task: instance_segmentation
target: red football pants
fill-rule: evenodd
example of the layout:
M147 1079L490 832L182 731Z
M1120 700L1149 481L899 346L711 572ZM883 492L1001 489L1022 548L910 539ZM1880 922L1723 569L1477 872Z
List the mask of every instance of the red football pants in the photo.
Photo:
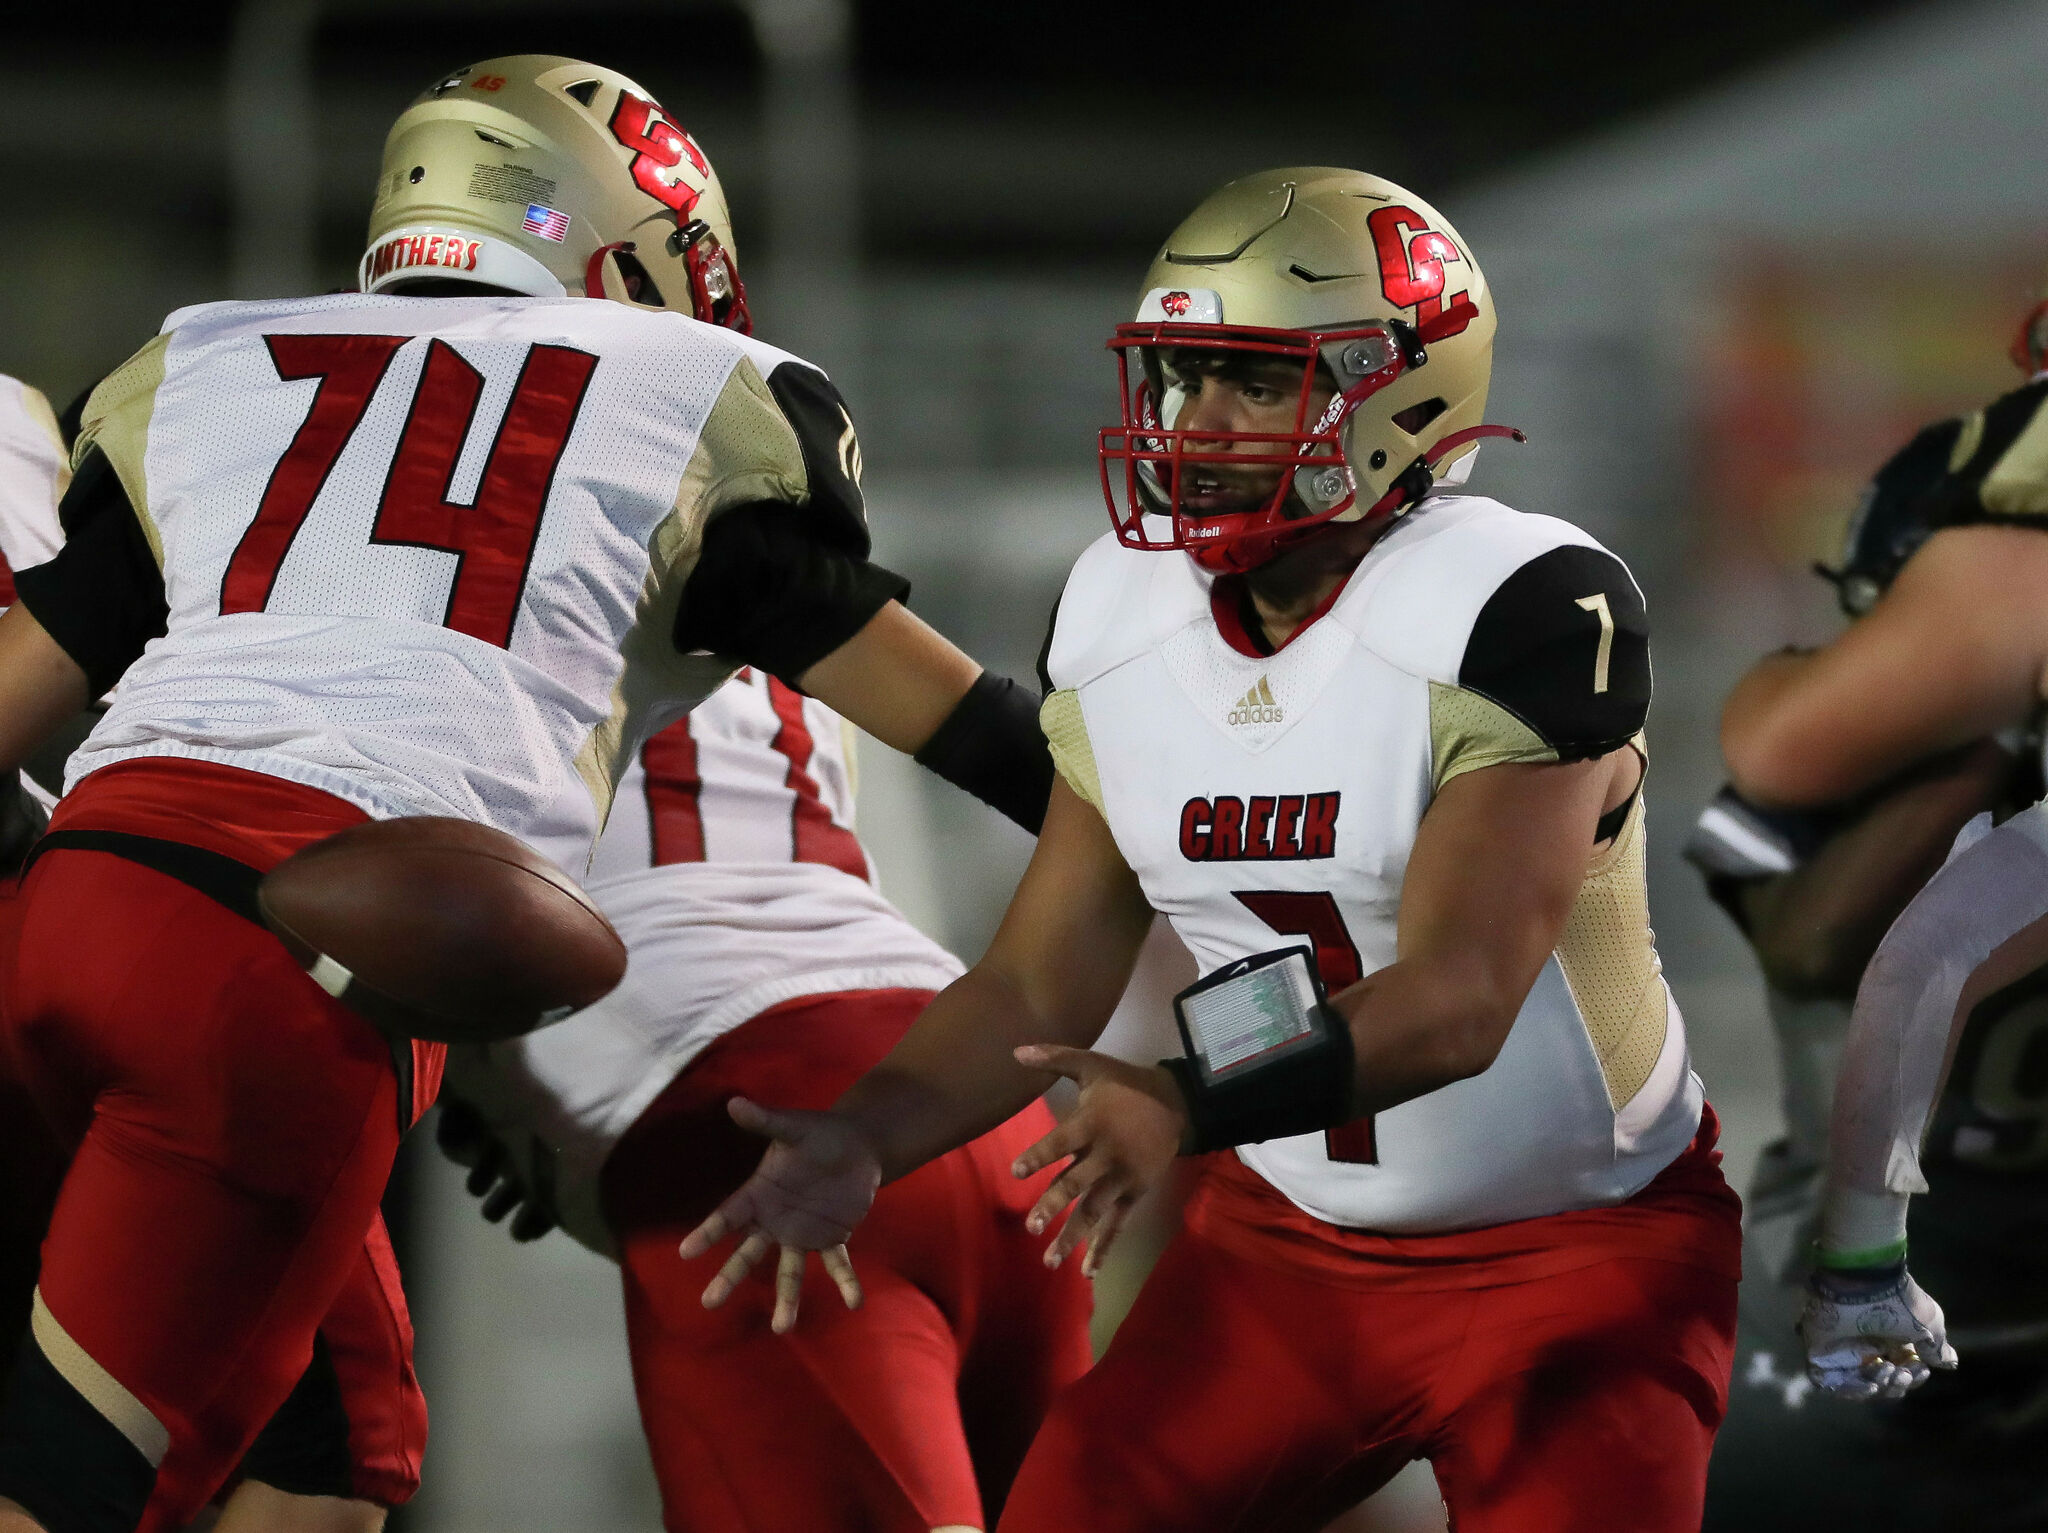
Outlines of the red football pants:
M1014 1156L1054 1126L1050 1112L1038 1103L991 1133L882 1189L850 1248L867 1297L863 1309L849 1313L814 1261L807 1275L800 1323L787 1337L771 1334L772 1263L715 1312L698 1299L723 1253L689 1265L677 1258L678 1241L758 1164L764 1143L733 1125L724 1105L736 1093L777 1107L823 1109L889 1049L931 997L924 991L874 991L806 998L766 1012L710 1046L643 1115L613 1151L604 1170L605 1213L621 1245L631 1359L669 1529L753 1533L832 1529L916 1533L953 1524L983 1528L984 1497L996 1510L1053 1395L1089 1367L1090 1290L1075 1261L1050 1271L1021 1221L1052 1172L1021 1183L1009 1173Z
M361 1260L399 1139L398 1080L387 1041L312 983L271 935L174 879L107 853L56 849L34 865L0 928L0 1097L24 1095L36 1104L64 1171L41 1251L38 1288L56 1323L162 1425L170 1444L143 1529L174 1528L190 1518L233 1467L307 1366L315 1333Z
M1429 1293L1336 1285L1246 1259L1186 1230L1170 1246L1100 1364L1057 1402L1019 1474L1000 1532L1310 1533L1353 1505L1416 1457L1432 1461L1457 1533L1691 1533L1701 1522L1707 1459L1726 1401L1735 1316L1735 1281L1679 1262L1620 1257L1546 1280Z

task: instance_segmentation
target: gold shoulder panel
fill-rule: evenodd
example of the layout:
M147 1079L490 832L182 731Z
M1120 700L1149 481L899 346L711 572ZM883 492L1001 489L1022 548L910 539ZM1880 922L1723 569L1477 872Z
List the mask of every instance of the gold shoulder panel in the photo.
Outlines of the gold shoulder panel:
M777 500L800 504L809 497L809 481L798 436L751 358L742 357L731 371L700 432L697 446L683 473L672 512L656 529L650 550L658 577L686 581L700 551L703 528L713 516L732 506L753 501Z
M1076 793L1106 817L1097 765L1088 736L1078 693L1070 688L1051 691L1041 706L1040 721L1056 767L1061 776Z
M1556 953L1603 1072L1611 1105L1617 1112L1643 1087L1662 1052L1669 1021L1669 1001L1649 921L1645 874L1644 797L1640 790L1619 834L1594 863L1583 882Z
M1432 680L1429 684L1430 727L1432 752L1432 785L1437 791L1454 778L1470 771L1499 764L1556 762L1558 755L1532 728L1501 706L1476 693Z
M83 462L87 449L96 446L106 455L128 496L159 566L163 563L162 540L155 525L149 499L145 467L149 431L159 388L163 382L169 334L159 335L95 387L87 403L72 454L73 469Z
M1988 471L1980 487L1980 501L1987 512L2000 515L2048 515L2048 403L2037 407L2032 417L1997 462Z

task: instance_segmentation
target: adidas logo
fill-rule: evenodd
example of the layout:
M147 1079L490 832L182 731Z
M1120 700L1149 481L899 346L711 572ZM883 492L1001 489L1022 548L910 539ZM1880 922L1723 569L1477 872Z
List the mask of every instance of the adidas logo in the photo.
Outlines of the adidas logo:
M1276 703L1267 677L1263 676L1228 712L1226 719L1230 725L1268 724L1282 722L1283 711Z

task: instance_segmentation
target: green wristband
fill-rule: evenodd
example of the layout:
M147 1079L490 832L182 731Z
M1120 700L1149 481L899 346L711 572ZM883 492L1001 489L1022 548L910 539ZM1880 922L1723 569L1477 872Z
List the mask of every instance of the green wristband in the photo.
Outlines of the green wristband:
M1813 1249L1814 1265L1831 1270L1846 1270L1892 1266L1904 1261L1907 1253L1907 1240L1902 1239L1881 1246L1852 1251L1831 1251L1816 1243Z

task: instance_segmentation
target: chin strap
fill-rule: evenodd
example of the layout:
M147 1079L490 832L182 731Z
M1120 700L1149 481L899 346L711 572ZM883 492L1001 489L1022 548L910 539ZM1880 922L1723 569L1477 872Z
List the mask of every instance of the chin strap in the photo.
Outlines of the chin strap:
M637 247L634 241L620 241L601 246L592 255L587 264L585 278L585 297L602 299L613 296L606 291L604 280L606 257L616 252L632 253Z
M1518 428L1495 425L1478 425L1450 434L1439 441L1430 451L1425 460L1432 468L1451 452L1471 442L1489 438L1507 438L1519 443L1526 443L1527 435Z

